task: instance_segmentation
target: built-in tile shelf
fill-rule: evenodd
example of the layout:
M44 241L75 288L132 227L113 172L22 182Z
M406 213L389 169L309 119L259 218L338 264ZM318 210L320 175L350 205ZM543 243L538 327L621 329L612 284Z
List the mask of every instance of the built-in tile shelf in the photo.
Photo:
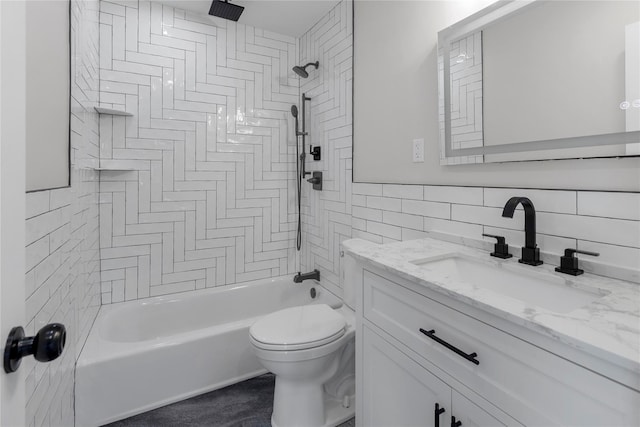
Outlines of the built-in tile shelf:
M120 116L133 116L133 114L125 111L123 110L113 109L101 107L94 107L95 110L100 114L106 114Z
M100 171L112 171L116 172L129 171L133 171L140 170L136 163L129 160L105 160L100 160L100 165L94 169Z

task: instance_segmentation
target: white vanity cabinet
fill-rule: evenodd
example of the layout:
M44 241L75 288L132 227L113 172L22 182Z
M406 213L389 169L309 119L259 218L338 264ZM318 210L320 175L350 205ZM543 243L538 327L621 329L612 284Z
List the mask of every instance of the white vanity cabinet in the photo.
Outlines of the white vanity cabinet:
M512 326L504 328L506 320L495 317L405 279L368 264L350 259L346 264L349 271L344 279L357 282L357 375L358 395L356 419L359 426L497 426L501 425L520 426L640 426L640 394L637 388L624 385L567 358L526 340ZM435 417L435 404L446 411ZM452 424L453 415L460 424Z
M363 363L362 394L358 397L362 400L363 410L362 426L413 426L423 425L434 426L434 409L436 404L446 409L450 407L451 393L450 387L406 355L395 348L381 337L365 326L362 339L368 351L363 356Z
M431 426L435 427L452 425L452 416L464 426L502 426L519 424L504 415L491 414L469 400L433 374L418 362L402 352L366 326L363 330L363 343L367 350L363 355L362 398L362 418L359 424L365 426Z

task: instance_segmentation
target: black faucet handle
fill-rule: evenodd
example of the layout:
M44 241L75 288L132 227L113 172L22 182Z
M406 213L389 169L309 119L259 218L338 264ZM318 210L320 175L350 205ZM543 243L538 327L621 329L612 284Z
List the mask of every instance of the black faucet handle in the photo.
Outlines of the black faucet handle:
M599 256L600 254L596 252L587 251L570 248L566 248L564 253L564 257L569 257L573 258L575 254L583 254L593 256Z
M483 233L482 235L486 237L495 238L497 241L494 247L494 251L489 255L503 259L511 258L513 256L509 252L509 247L506 243L505 237L496 235L488 234Z
M505 244L505 237L503 236L489 234L483 233L482 236L493 238L497 239L497 244Z
M595 252L587 251L580 250L571 248L567 248L564 252L564 256L561 256L560 266L555 268L555 271L576 276L584 273L584 270L579 268L579 259L574 255L578 253L593 256L599 256L600 254Z

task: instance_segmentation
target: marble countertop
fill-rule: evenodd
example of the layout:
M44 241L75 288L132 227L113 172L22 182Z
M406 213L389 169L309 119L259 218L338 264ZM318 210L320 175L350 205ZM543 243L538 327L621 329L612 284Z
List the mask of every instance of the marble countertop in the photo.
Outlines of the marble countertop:
M359 239L354 239L343 242L344 251L353 257L437 292L552 338L572 347L591 353L595 356L616 364L640 374L640 285L634 283L588 274L575 277L553 271L555 266L546 264L535 267L519 264L516 257L504 260L489 256L488 252L460 244L429 238L380 245ZM527 304L517 299L433 272L411 262L452 253L471 257L498 268L507 268L528 274L545 276L558 285L584 289L602 295L586 305L566 313L558 313L539 307Z

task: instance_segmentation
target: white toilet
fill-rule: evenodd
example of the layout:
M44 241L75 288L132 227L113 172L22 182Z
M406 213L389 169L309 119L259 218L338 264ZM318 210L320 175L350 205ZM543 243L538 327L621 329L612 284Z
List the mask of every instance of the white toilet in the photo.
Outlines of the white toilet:
M355 410L355 320L353 309L355 303L346 299L353 293L345 289L345 304L336 310L325 304L310 305L288 308L269 314L250 327L250 339L256 354L262 365L276 376L272 420L273 427L306 427L335 426L353 417Z

